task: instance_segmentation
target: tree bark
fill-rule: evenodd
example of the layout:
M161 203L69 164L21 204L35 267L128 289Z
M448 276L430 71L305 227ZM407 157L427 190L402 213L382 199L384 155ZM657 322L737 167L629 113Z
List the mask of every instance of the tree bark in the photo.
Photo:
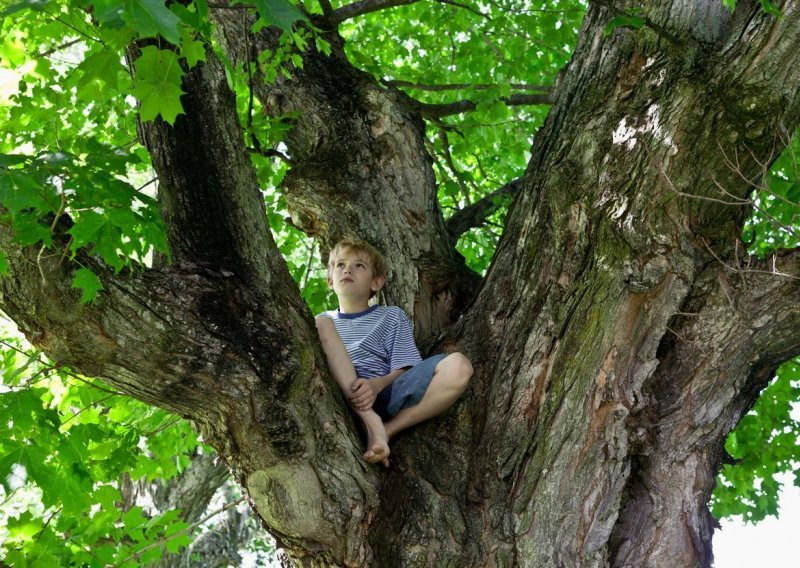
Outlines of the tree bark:
M476 277L464 269L442 218L420 118L401 93L384 89L348 64L334 35L332 56L306 52L303 69L273 85L253 84L264 105L274 114L302 111L287 141L293 164L284 184L297 224L329 246L341 236L356 234L383 248L394 267L386 298L412 312L420 342L467 353L477 370L468 394L451 411L394 439L389 471L365 465L352 421L326 369L311 319L270 237L261 200L221 65L212 57L186 74L183 116L171 127L157 121L141 128L161 181L159 190L176 264L118 278L90 258L82 259L101 273L106 290L93 306L80 306L69 287L71 266L14 246L5 227L0 242L9 255L10 276L0 281L3 308L52 359L105 379L120 391L190 418L231 469L262 520L296 564L312 566L709 566L713 524L706 507L727 435L782 360L800 351L799 252L740 267L739 233L748 209L741 204L800 121L800 2L783 2L781 20L763 13L757 2L740 1L732 16L717 2L652 3L644 10L645 27L603 33L614 12L630 6L590 5L575 52L555 93L552 111L537 136L491 267L476 296ZM277 41L275 30L264 30L248 45L239 39L248 20L223 14L217 20L233 59L245 60Z

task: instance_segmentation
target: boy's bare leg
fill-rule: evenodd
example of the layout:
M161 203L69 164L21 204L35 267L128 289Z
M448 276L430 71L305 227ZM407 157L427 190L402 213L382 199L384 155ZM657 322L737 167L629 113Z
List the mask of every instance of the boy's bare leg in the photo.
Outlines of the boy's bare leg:
M402 410L384 425L388 439L404 429L440 414L446 410L456 401L466 388L474 370L470 362L463 354L455 352L449 355L440 361L436 367L428 389L422 399L417 405Z
M351 392L351 385L357 378L355 370L332 320L326 317L322 316L316 318L316 325L325 354L332 374L347 400ZM387 434L382 419L373 409L363 411L353 408L353 410L362 422L367 434L367 447L363 456L365 460L371 463L382 463L388 466L388 457L390 453Z

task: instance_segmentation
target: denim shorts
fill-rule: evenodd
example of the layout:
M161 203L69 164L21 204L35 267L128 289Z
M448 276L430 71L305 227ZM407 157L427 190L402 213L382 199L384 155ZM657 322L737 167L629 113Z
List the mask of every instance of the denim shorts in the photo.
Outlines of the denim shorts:
M389 419L405 408L413 407L420 402L426 392L438 363L445 358L447 354L438 354L428 358L408 369L391 384L379 393L373 405L373 410L384 420Z

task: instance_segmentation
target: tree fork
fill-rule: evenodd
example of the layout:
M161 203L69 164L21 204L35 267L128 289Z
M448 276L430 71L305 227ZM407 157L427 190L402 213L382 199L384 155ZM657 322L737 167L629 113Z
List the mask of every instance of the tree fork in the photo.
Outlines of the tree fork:
M312 44L303 54L303 68L293 68L290 80L280 74L273 84L265 83L257 72L251 88L272 117L301 111L285 140L292 162L282 185L295 226L319 240L323 254L340 238L353 235L368 240L386 255L391 265L390 285L384 290L387 302L401 306L414 317L416 339L424 351L444 328L456 320L472 298L480 279L465 266L463 258L454 250L454 241L446 228L436 197L437 188L430 158L424 144L424 125L411 100L399 90L388 90L349 63L343 51L343 41L335 31L324 35L333 48L330 57L318 52ZM277 48L281 31L268 27L251 36L252 18L223 11L213 13L231 59L257 68L257 54Z

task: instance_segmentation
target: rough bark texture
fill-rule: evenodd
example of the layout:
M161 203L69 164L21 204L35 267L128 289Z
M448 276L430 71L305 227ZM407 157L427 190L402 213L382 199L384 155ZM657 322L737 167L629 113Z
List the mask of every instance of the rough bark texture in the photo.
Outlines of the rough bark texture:
M307 53L303 70L273 86L259 85L256 93L272 112L302 111L287 142L293 162L285 186L297 223L327 246L342 235L356 233L384 249L395 267L386 298L412 311L420 340L467 353L477 370L468 394L448 413L399 437L393 444L393 466L387 473L364 464L354 427L326 370L310 317L272 242L223 73L214 58L187 74L185 112L173 128L157 122L141 129L162 183L159 190L177 264L121 278L104 275L105 292L94 306L79 306L69 286L70 267L8 244L8 230L2 233L11 275L0 281L3 308L52 358L108 380L115 388L191 418L231 468L261 518L298 565L320 566L709 566L713 524L706 508L726 436L780 362L800 351L800 269L797 252L742 267L738 235L747 210L739 204L800 122L800 3L783 2L781 20L763 13L757 2L740 1L733 16L716 1L650 3L645 27L603 33L613 10L591 4L572 61L565 71L548 120L538 133L491 269L474 298L475 280L459 262L435 199L435 185L419 119L400 93L382 88L347 64L335 37L333 56ZM240 60L277 40L270 29L242 44L246 19L219 20L228 50Z

